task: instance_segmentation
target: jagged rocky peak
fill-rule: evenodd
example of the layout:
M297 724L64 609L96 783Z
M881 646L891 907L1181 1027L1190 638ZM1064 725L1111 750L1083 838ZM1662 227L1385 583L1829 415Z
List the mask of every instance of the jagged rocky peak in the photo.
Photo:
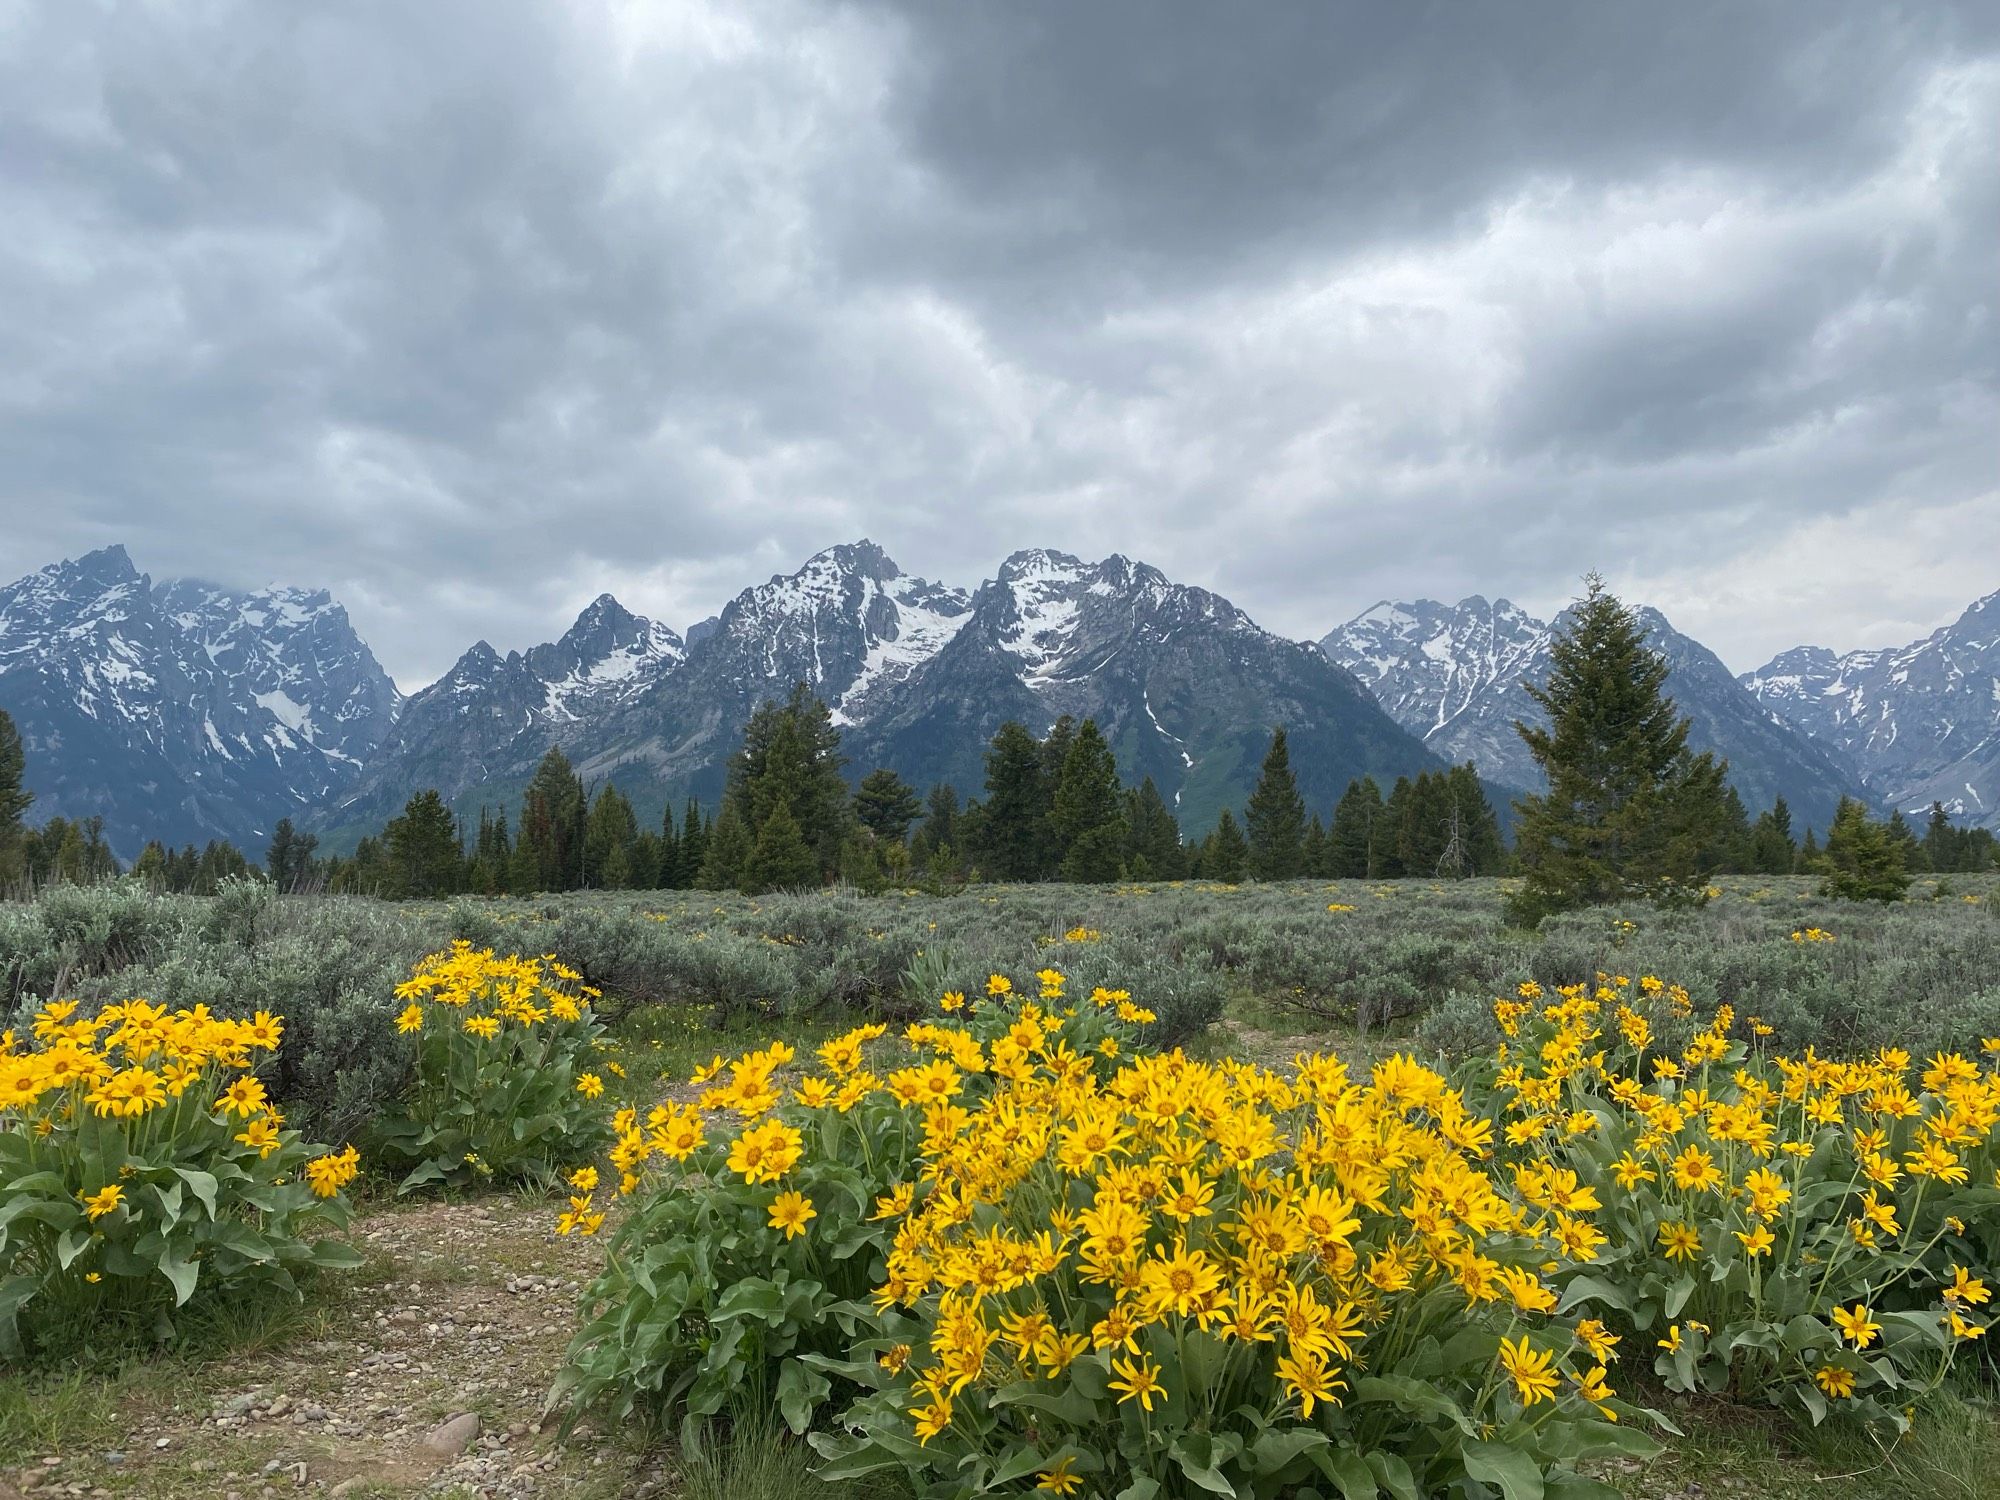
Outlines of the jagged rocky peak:
M114 545L47 567L0 589L0 700L14 716L30 752L29 780L42 814L103 815L113 847L127 858L150 836L183 842L223 836L253 847L278 817L294 814L350 780L395 717L400 695L326 591L273 586L246 592L189 580L153 581L138 571L124 547Z
M781 574L736 596L701 640L697 670L701 676L767 696L801 680L811 684L830 704L837 722L852 723L882 690L902 680L944 646L965 623L971 604L965 591L904 573L879 545L865 540L824 549L790 575Z
M676 663L686 652L680 636L669 627L633 613L607 592L588 604L558 641L532 648L525 656L538 675L551 678L574 672L589 672L618 657L636 668L647 663Z
M1905 646L1858 650L1840 654L1813 645L1790 649L1739 680L1768 708L1810 735L1842 748L1890 804L1915 813L1937 801L1954 817L2000 828L2000 592L1975 601L1956 620Z

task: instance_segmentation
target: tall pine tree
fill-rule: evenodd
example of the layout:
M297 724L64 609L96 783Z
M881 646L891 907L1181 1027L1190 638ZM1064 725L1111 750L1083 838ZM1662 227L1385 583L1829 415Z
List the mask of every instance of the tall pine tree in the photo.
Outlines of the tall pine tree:
M1647 647L1643 625L1593 574L1568 623L1551 644L1552 672L1546 684L1527 684L1527 691L1548 717L1546 725L1515 725L1548 782L1548 790L1517 802L1516 850L1526 881L1511 906L1514 917L1531 924L1553 911L1662 891L1668 881L1684 882L1701 877L1701 831L1722 822L1722 764L1688 749L1689 722L1662 691L1669 670L1664 659Z
M1087 718L1075 730L1064 757L1048 820L1054 839L1064 852L1058 872L1063 880L1080 883L1111 882L1121 878L1123 849L1127 831L1123 816L1121 794L1113 752L1103 738L1094 719Z
M1365 776L1350 783L1335 808L1328 838L1328 875L1338 879L1365 879L1375 874L1371 857L1376 825L1383 813L1383 800L1379 787L1372 777Z
M22 741L11 718L4 710L0 710L0 893L5 893L26 875L23 816L34 798L24 785L25 757Z
M1290 880L1302 874L1303 839L1305 828L1305 807L1290 766L1287 738L1283 725L1275 729L1257 782L1246 808L1250 874L1258 880Z
M980 846L975 853L985 877L1002 881L1030 881L1040 878L1044 866L1049 798L1041 748L1024 725L1009 720L994 735L985 758L987 798L982 805Z

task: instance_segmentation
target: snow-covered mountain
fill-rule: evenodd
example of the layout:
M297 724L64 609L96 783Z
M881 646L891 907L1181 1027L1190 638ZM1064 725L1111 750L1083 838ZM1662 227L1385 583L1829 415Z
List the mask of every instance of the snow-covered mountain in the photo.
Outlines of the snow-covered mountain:
M1808 734L1842 749L1887 803L1914 814L1939 801L1957 821L2000 829L2000 592L1974 602L1958 620L1907 646L1838 655L1822 647L1796 647L1740 679L1744 687L1768 707Z
M1429 600L1378 604L1322 638L1321 649L1360 678L1395 720L1448 760L1475 762L1483 776L1509 786L1534 789L1542 778L1514 726L1541 716L1521 684L1546 680L1550 668L1549 643L1562 622L1542 622L1508 601L1472 596L1452 606ZM1730 779L1752 813L1784 796L1798 825L1826 828L1841 794L1863 790L1860 772L1837 748L1814 740L1760 703L1705 646L1676 630L1657 609L1637 610L1652 645L1669 663L1667 691L1692 722L1690 742L1730 760Z
M123 548L115 546L44 568L0 589L0 701L23 735L35 816L102 817L112 848L129 859L148 837L183 843L222 837L257 851L280 816L302 816L351 780L393 719L400 698L390 680L354 632L343 609L325 593L275 588L245 595L190 582L153 583L136 569Z
M804 683L829 706L854 773L886 764L921 787L942 779L978 796L987 742L1003 721L1015 717L1042 733L1062 714L1098 719L1131 782L1150 774L1195 832L1247 796L1273 724L1289 725L1294 763L1309 800L1328 810L1350 777L1369 771L1389 780L1439 763L1385 715L1352 678L1312 648L1265 632L1227 600L1117 556L1094 564L1051 550L1017 552L974 594L905 574L879 546L866 541L832 548L736 596L678 660L620 698L569 718L543 711L549 679L535 652L512 658L476 647L444 679L411 699L375 767L333 821L336 826L377 827L413 789L436 785L460 806L511 807L547 745L561 744L588 781L616 780L646 818L692 794L712 807L721 793L726 764L755 705Z
M1546 676L1551 626L1502 599L1376 605L1311 647L1267 633L1231 601L1118 555L1092 562L1045 548L1014 553L974 592L906 575L878 545L865 541L831 548L745 591L682 638L600 595L558 640L504 655L480 641L432 684L405 701L327 593L275 586L246 593L187 580L152 584L117 546L51 566L0 589L0 702L23 732L38 816L103 817L114 848L129 858L145 840L231 839L255 854L284 815L338 837L378 829L416 791L435 786L462 809L516 807L521 787L550 745L562 745L588 780L616 779L647 815L691 795L713 807L748 714L802 682L830 706L854 773L885 764L920 786L941 780L979 796L987 740L1010 717L1041 733L1063 715L1098 719L1129 782L1150 775L1193 833L1247 797L1272 725L1286 724L1302 791L1323 812L1358 774L1383 780L1468 758L1501 787L1539 781L1512 725L1535 712L1520 683ZM2000 807L2000 594L1902 651L1833 654L1804 647L1741 679L1652 610L1641 611L1698 745L1724 754L1748 807L1786 796L1800 825L1824 826L1840 793L1869 785L1907 809L1941 800L1956 814L1995 823Z
M559 640L502 656L484 640L475 643L440 679L411 696L362 777L323 821L333 826L380 827L414 791L435 787L457 802L488 792L496 805L511 803L510 790L524 781L551 745L574 747L677 671L687 655L680 637L668 627L633 614L607 593L592 601Z
M1205 832L1225 806L1243 806L1275 725L1287 725L1293 766L1308 804L1325 813L1352 778L1370 772L1387 782L1440 764L1372 702L1354 678L1312 648L1265 631L1230 601L1206 590L1174 583L1153 567L1116 555L1092 564L1053 550L1015 552L973 597L969 619L951 641L883 700L852 741L857 764L890 766L918 786L944 779L973 794L982 786L985 743L1004 720L1018 719L1040 734L1062 715L1096 718L1128 783L1150 775L1192 833Z

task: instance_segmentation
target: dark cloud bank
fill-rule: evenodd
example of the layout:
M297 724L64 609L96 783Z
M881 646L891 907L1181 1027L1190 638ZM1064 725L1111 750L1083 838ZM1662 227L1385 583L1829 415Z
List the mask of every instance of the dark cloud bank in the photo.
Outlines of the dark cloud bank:
M428 679L477 635L508 648L548 637L601 588L678 626L827 543L871 534L912 570L971 583L1019 545L1125 552L1228 594L1273 628L1314 637L1378 597L1502 592L1549 609L1594 565L1743 667L1802 639L1840 647L1907 639L2000 585L2000 276L2000 11L1989 5L1454 6L936 5L15 6L0 24L0 573L119 540L153 573L330 585L406 687Z

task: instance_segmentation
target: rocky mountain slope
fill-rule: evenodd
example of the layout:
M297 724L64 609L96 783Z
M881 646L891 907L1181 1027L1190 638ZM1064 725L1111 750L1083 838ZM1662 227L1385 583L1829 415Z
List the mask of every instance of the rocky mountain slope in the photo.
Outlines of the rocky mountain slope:
M1486 778L1517 787L1538 787L1541 777L1513 725L1540 715L1521 683L1548 677L1550 639L1561 622L1541 622L1508 601L1472 596L1452 606L1428 600L1379 604L1324 637L1320 648L1356 675L1400 724L1449 761L1474 761ZM1811 737L1761 704L1706 647L1675 629L1656 609L1638 610L1652 644L1669 663L1668 692L1692 722L1691 743L1729 759L1732 782L1752 814L1784 796L1799 827L1827 827L1840 794L1862 791L1862 776L1838 748Z
M552 744L571 748L593 735L618 712L671 676L687 655L680 637L671 629L633 614L606 593L588 605L559 640L502 656L483 639L467 650L443 677L410 697L368 769L320 820L332 829L373 831L395 814L413 791L435 786L460 805L485 800L512 813L519 789Z
M1956 821L2000 829L2000 592L1974 602L1958 620L1907 646L1837 655L1823 647L1796 647L1741 678L1741 684L1763 704L1809 735L1841 749L1886 802L1915 815L1939 801Z
M191 582L152 583L116 545L42 569L0 589L0 701L22 733L36 802L30 816L102 817L113 850L130 859L147 838L199 843L219 836L260 851L278 817L303 815L348 783L374 752L400 703L396 688L326 593L277 588L242 594Z
M1226 806L1242 809L1275 724L1287 725L1293 766L1309 806L1327 813L1351 778L1370 772L1387 782L1440 764L1389 718L1352 677L1309 647L1265 631L1228 600L1205 590L1174 584L1156 569L1116 555L1093 564L1056 551L1033 550L1014 553L974 597L964 629L893 691L854 737L853 752L861 764L887 764L918 786L942 779L978 795L985 742L1005 719L1020 719L1039 735L1063 714L1098 720L1129 783L1151 775L1190 833L1206 831Z
M1270 634L1230 601L1117 555L1092 563L1052 549L1016 552L974 592L906 575L878 545L865 541L832 548L742 593L682 637L600 595L558 640L506 655L479 641L438 680L405 701L329 594L279 586L245 592L189 581L151 582L117 546L48 567L0 590L0 700L25 737L37 816L103 817L114 848L129 859L150 836L178 843L225 837L256 853L284 815L323 831L334 848L382 825L414 791L435 785L469 816L482 804L510 810L549 745L562 745L589 780L616 779L647 818L691 795L714 807L727 760L754 705L804 682L830 706L855 774L886 764L920 787L942 780L980 796L986 741L1010 717L1043 734L1062 714L1099 720L1130 783L1150 774L1194 834L1246 799L1272 726L1284 722L1308 805L1326 812L1354 775L1393 778L1468 758L1500 789L1537 782L1512 722L1534 712L1520 682L1546 676L1551 626L1502 599L1377 605L1312 646ZM1838 794L1867 785L1913 811L1938 798L1959 816L1991 822L2000 811L2000 594L1940 632L1898 651L1833 654L1803 647L1738 680L1709 652L1650 610L1642 612L1699 745L1721 752L1752 811L1784 795L1801 826L1825 827Z

